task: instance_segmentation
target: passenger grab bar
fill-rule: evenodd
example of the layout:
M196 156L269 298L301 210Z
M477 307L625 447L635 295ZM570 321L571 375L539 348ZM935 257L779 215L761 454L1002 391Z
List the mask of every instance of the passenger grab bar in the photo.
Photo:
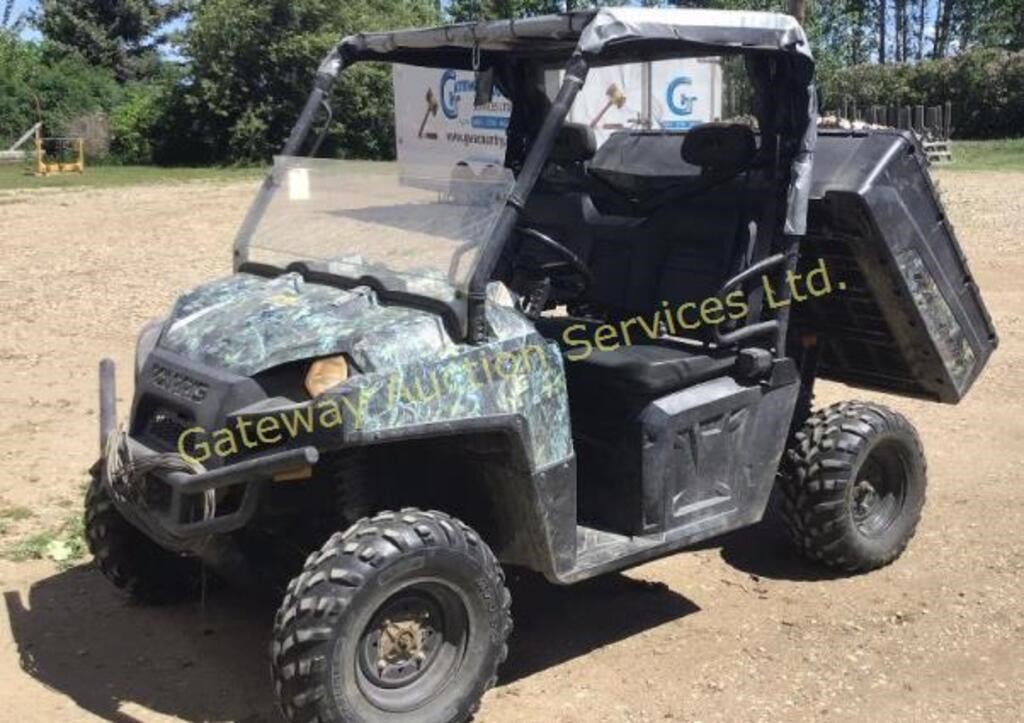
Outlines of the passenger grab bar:
M752 338L778 333L780 323L776 320L770 320L750 324L722 335L718 325L713 326L713 334L715 343L721 346L732 346ZM748 267L725 282L719 291L718 298L724 298L734 287L740 287L752 278L762 274L784 263L787 257L783 254L779 253L768 257Z
M714 335L716 343L720 346L732 346L746 340L770 334L774 334L778 333L779 323L775 320L760 322L744 327L735 330L725 334L721 334L718 329L716 325Z
M729 290L746 282L752 277L763 273L784 262L786 258L784 254L779 253L766 258L750 266L746 269L726 281L719 291L719 297L724 296Z

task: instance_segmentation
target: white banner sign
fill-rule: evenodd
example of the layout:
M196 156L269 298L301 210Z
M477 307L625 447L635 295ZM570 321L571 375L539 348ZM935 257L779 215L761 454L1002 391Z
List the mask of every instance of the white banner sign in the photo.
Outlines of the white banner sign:
M495 87L492 102L480 107L474 107L475 89L474 74L470 71L395 65L393 74L396 124L397 154L401 166L452 165L465 161L472 165L503 164L511 104Z
M658 61L650 64L651 82L650 115L653 127L668 130L686 130L696 125L721 118L721 89L720 66L717 62L711 62L701 59Z
M590 69L584 86L574 102L567 120L589 126L594 129L599 146L616 130L644 128L646 115L646 64L635 63Z
M471 71L395 65L393 74L398 161L404 167L468 164L477 174L486 166L503 164L511 103L495 87L492 102L475 108L475 79ZM721 72L718 60L686 59L593 68L570 112L568 120L593 127L599 146L612 133L623 129L681 131L721 117ZM556 93L561 73L552 72L547 80L548 93Z

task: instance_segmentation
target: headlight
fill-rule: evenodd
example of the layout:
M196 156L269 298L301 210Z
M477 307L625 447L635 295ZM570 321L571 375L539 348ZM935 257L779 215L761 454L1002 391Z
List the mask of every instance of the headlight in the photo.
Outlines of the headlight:
M343 355L315 360L310 366L305 379L305 386L310 396L317 397L325 391L346 381L349 375L349 364Z

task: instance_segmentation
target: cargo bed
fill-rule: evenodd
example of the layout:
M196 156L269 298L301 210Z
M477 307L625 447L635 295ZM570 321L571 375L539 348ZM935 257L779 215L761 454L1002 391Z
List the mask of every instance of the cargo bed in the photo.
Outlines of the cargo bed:
M996 333L930 177L922 149L910 133L895 131L840 132L822 132L819 138L809 212L808 234L801 251L802 267L808 271L823 259L835 288L826 296L793 306L794 338L816 335L820 351L819 376L861 387L956 404L964 396L998 344Z

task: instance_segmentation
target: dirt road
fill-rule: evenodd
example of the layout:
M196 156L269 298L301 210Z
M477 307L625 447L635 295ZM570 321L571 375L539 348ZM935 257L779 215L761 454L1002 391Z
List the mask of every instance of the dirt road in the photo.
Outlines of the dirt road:
M863 577L832 579L796 559L776 530L766 524L731 536L719 544L567 590L521 579L513 587L516 628L500 685L485 698L480 721L1021 720L1024 716L1024 494L1020 484L1024 454L1024 174L945 173L940 177L948 206L1003 341L973 393L957 408L887 398L919 426L929 460L930 490L924 520L906 556L889 568ZM5 550L34 533L56 529L78 513L82 484L97 447L95 364L102 355L112 355L120 366L122 412L127 404L135 329L166 310L179 291L230 270L230 241L255 184L191 185L127 189L0 194L0 403L6 411L0 436L0 544ZM0 719L21 721L140 720L275 721L264 654L273 604L218 594L205 604L152 610L126 604L88 563L61 572L52 561L2 562L0 572L6 615L0 626ZM819 400L872 396L823 384Z

